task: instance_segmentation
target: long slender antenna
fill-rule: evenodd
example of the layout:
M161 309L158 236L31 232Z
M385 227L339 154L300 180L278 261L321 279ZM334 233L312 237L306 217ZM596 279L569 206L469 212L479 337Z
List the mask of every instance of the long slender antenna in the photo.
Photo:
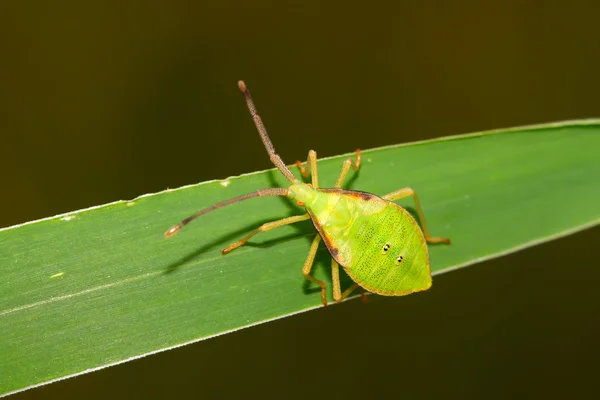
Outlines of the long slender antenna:
M181 221L179 224L175 225L165 232L165 237L167 238L177 233L186 225L195 219L203 215L215 210L229 205L256 197L279 196L288 196L288 188L267 188L251 193L232 198L213 205L199 211L187 218Z
M274 147L267 133L267 131L259 115L258 114L250 93L245 84L241 79L238 83L239 89L241 90L245 97L248 108L265 147L273 163L291 183L296 183L298 180L286 166L279 155L275 151Z

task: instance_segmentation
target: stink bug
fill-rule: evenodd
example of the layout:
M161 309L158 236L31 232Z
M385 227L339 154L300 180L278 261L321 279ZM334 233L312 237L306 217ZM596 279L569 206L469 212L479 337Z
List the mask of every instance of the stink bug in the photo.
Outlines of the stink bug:
M318 245L323 240L332 258L333 297L339 303L359 286L373 293L391 296L399 296L429 289L432 283L427 243L450 243L450 239L430 236L416 192L410 188L404 188L380 197L370 193L341 189L342 184L351 167L357 172L361 163L361 150L356 150L356 159L349 158L345 160L334 188L319 188L316 151L309 150L307 163L310 169L312 184L306 184L294 176L276 152L253 102L251 94L242 80L237 85L244 95L249 110L271 161L291 183L290 188L266 188L221 202L199 211L171 228L165 233L166 238L174 235L190 222L200 216L219 208L252 198L270 196L285 196L295 201L306 209L306 213L263 224L243 238L222 250L223 255L243 245L257 233L306 220L311 219L318 232L312 243L302 271L305 278L321 287L322 302L326 306L326 283L310 275ZM411 214L392 201L412 195L422 226L422 230ZM343 268L355 283L343 292L340 287L339 266ZM308 172L298 160L298 165L303 176L308 177Z

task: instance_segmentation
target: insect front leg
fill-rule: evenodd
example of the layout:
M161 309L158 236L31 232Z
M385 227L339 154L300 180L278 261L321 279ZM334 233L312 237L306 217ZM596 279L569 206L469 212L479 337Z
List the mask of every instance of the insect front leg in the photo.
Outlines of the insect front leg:
M321 288L321 296L323 305L327 307L326 292L326 286L325 282L317 279L310 275L311 270L313 265L317 249L321 239L321 235L316 235L312 243L306 260L303 267L302 271L305 278L306 279L320 286Z
M353 167L355 171L358 171L361 164L361 153L360 149L356 149L356 160L349 158L344 161L341 172L338 178L334 187L337 188L341 188L342 184L346 177L349 171L350 167Z
M264 224L237 242L233 243L228 247L222 250L222 254L226 254L235 249L243 245L252 237L258 233L266 231L277 228L283 226L295 223L310 219L310 216L307 214L302 215L294 216L271 222Z
M385 200L393 201L398 200L402 198L407 197L412 195L413 197L416 208L422 227L425 238L428 243L444 243L448 244L451 242L449 238L435 237L431 237L428 230L422 208L416 192L411 188L407 187L383 196Z
M318 182L317 158L315 150L310 150L308 154L307 162L307 166L309 166L311 175L311 181L312 185L315 189L319 187ZM307 178L309 174L308 170L304 167L300 161L296 161L296 164L299 168L302 175Z

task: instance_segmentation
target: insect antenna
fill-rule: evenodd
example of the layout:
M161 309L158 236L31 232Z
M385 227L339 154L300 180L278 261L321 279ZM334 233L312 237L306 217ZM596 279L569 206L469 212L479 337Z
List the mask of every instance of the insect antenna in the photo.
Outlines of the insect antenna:
M177 233L186 225L195 219L203 215L215 210L229 205L256 197L279 196L288 196L288 189L284 188L268 188L266 189L262 189L255 192L246 194L223 201L201 210L181 221L179 224L175 225L165 232L165 237L167 238Z
M269 137L266 129L259 115L258 114L250 93L244 82L240 80L238 83L239 88L245 96L246 102L249 110L259 134L268 153L272 162L290 182L294 183L298 181L298 180L286 166L279 155L275 151L274 147Z

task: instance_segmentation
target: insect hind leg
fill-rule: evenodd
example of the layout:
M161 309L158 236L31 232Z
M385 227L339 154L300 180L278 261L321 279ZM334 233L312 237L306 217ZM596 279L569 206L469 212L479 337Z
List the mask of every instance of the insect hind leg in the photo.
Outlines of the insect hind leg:
M409 196L413 196L413 198L418 216L420 220L425 238L428 243L442 243L449 244L451 243L450 239L446 238L438 237L431 237L426 223L424 213L419 200L416 192L411 188L407 187L388 194L384 196L382 196L385 200L392 201L398 200Z

